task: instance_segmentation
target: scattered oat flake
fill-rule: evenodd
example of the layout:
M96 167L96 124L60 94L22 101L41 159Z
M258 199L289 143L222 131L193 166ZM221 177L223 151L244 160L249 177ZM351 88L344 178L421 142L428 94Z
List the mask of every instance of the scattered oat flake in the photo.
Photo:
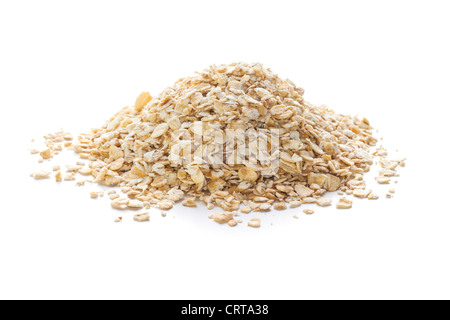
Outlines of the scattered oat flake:
M232 212L224 212L220 213L216 213L211 216L212 219L216 222L220 224L227 223L234 218L234 213Z
M315 213L315 211L311 209L305 209L302 211L306 214L310 215Z
M32 174L32 177L34 177L34 179L46 179L50 177L51 172L43 170L36 172Z
M353 190L353 196L361 198L367 198L371 192L371 190L360 189L357 189Z
M233 227L237 225L238 223L236 220L232 219L233 220L229 220L227 224L231 227Z
M316 204L322 207L330 206L332 203L332 199L330 198L326 198L320 197L322 198L318 198L316 203L318 203Z
M369 200L378 200L379 198L379 196L375 194L371 193L368 197Z
M112 201L113 200L120 198L120 195L116 194L110 194L109 197Z
M135 220L133 221L142 222L146 222L150 220L150 217L148 213L143 213L139 214L136 214L133 219Z
M91 192L90 195L91 198L96 199L98 198L99 194L96 192Z
M350 209L352 206L352 201L346 198L340 198L336 206L339 209Z
M41 155L42 159L49 159L53 157L52 151L49 149L47 149L45 150L41 152L40 153L40 157Z
M378 177L376 177L376 181L380 184L388 184L390 183L390 179L388 177L380 176Z
M60 171L56 173L55 176L55 180L58 182L64 181L63 180L61 171Z
M64 181L72 181L76 180L76 174L73 172L67 172L64 177Z
M248 226L254 228L260 228L261 224L261 222L260 218L255 218L251 219L248 223Z
M81 168L80 166L72 165L66 165L67 172L78 172Z
M84 175L90 175L92 173L92 169L84 167L85 168L80 168L78 171L79 174Z
M112 208L120 210L123 210L128 208L128 204L129 200L124 198L118 198L114 200L111 203Z

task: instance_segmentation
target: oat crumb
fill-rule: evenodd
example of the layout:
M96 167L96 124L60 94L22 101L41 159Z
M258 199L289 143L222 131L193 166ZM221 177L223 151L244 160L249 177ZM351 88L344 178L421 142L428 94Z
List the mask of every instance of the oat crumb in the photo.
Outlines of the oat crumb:
M388 177L380 176L378 177L376 177L376 181L380 184L388 184L390 183L390 179Z
M64 177L64 181L72 181L76 180L76 174L73 172L67 172Z
M352 206L352 201L348 199L344 198L340 198L336 206L339 209L350 209Z
M52 151L49 149L47 149L43 151L40 154L40 155L42 158L43 159L49 159L53 157Z
M120 198L120 195L116 194L110 194L109 197L112 201L113 200Z
M324 198L322 197L317 199L317 205L318 205L322 207L331 206L332 202L332 199L330 198Z
M367 198L371 192L371 190L360 189L357 189L353 190L353 196L360 198Z
M58 182L64 181L63 180L61 171L60 171L56 173L55 176L55 180Z
M255 218L251 219L248 223L248 226L254 228L260 228L261 224L261 222L260 218Z
M375 194L371 193L368 197L369 200L378 200L379 198L379 196Z
M96 192L92 192L91 191L90 196L92 199L97 199L98 197L98 193Z
M146 222L150 220L150 217L148 213L139 213L141 214L136 214L133 219L135 220L133 221L142 222Z
M217 213L212 215L212 219L216 222L220 224L228 223L231 220L233 220L234 214L235 213L229 212L224 212L220 213Z
M35 177L33 178L38 180L41 179L46 179L50 177L51 172L43 170L36 172L32 174L32 177Z
M229 220L227 224L231 227L233 227L237 225L238 223L236 220L232 219L233 220Z

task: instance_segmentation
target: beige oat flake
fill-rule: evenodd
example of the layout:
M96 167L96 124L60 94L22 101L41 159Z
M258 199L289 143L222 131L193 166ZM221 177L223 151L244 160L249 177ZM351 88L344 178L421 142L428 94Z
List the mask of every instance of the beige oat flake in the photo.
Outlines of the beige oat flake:
M32 174L32 176L33 178L38 180L41 179L46 179L50 177L51 172L43 170L36 172Z
M251 219L248 223L248 226L254 228L260 228L261 224L261 219L259 218L255 218Z
M49 149L47 149L45 150L41 152L40 153L40 157L41 155L42 159L48 159L53 158L53 155L51 150Z
M352 203L354 203L350 200L345 198L340 198L336 206L339 209L350 209L352 207Z
M142 213L134 215L133 220L139 222L146 222L150 220L150 217L148 213Z
M173 208L173 202L171 201L159 201L157 204L158 208L162 210L169 210Z
M220 213L217 213L212 215L212 219L216 222L220 224L228 223L229 221L233 220L234 216L234 213L230 212L224 212Z
M326 198L320 197L322 198L318 198L316 203L318 203L316 204L322 207L330 206L332 203L332 199L328 198Z

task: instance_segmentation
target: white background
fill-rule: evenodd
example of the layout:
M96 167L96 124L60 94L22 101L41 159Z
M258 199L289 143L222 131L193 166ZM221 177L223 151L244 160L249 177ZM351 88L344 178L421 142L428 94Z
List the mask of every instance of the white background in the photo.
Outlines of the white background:
M448 38L450 26L448 1L73 1L10 1L0 0L0 95L1 121L0 298L88 299L387 299L450 298L450 214L448 196L450 48ZM387 146L409 159L402 170L393 200L383 198L388 187L373 185L382 198L378 201L355 200L353 209L348 211L326 208L311 216L303 215L302 208L264 215L262 229L252 229L242 224L235 229L208 221L206 209L177 208L163 218L156 212L151 212L151 223L132 222L132 212L125 212L123 224L112 223L118 213L111 210L107 199L91 200L88 193L99 189L95 186L76 187L70 182L57 186L53 180L36 182L29 177L30 172L50 165L37 163L38 156L30 156L31 140L62 128L75 133L98 127L125 105L132 104L139 93L146 90L155 95L181 77L188 76L212 64L229 63L235 61L262 62L284 78L289 78L305 89L305 99L316 104L326 104L337 112L366 116L378 130ZM65 164L61 157L54 160L54 164Z

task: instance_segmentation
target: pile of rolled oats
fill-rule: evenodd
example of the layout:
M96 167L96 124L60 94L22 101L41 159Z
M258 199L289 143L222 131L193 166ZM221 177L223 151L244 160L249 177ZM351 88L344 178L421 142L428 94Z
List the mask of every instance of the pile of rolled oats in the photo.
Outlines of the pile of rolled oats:
M181 79L153 99L148 93L141 93L134 106L124 108L108 121L103 127L81 135L75 144L71 135L62 131L46 136L47 149L41 152L32 149L33 154L40 153L42 160L51 158L65 147L72 149L83 159L90 162L66 166L66 174L62 175L59 167L54 167L56 181L75 180L77 174L92 177L88 181L111 187L119 187L126 196L122 197L113 190L108 193L113 208L143 210L153 207L168 211L178 202L187 207L196 207L199 200L210 209L220 207L223 211L210 216L216 222L235 226L243 221L235 218L238 213L263 212L298 207L306 203L314 203L320 206L330 206L333 200L325 197L327 192L337 191L341 195L346 194L361 198L378 199L377 195L366 189L363 174L368 171L378 155L382 169L376 179L379 184L389 183L392 177L397 176L396 167L404 164L404 160L386 160L387 151L381 148L372 153L369 149L377 143L368 120L339 114L323 106L314 106L303 99L304 91L289 80L284 80L260 64L233 63L229 65L212 66L192 77ZM340 209L352 208L352 201L342 197L335 206ZM51 172L41 171L31 175L37 179L50 178ZM149 215L145 212L135 215L135 221L149 221ZM260 227L260 218L254 218L247 224L252 227ZM99 193L91 193L91 198L97 198ZM314 210L304 210L309 215Z

